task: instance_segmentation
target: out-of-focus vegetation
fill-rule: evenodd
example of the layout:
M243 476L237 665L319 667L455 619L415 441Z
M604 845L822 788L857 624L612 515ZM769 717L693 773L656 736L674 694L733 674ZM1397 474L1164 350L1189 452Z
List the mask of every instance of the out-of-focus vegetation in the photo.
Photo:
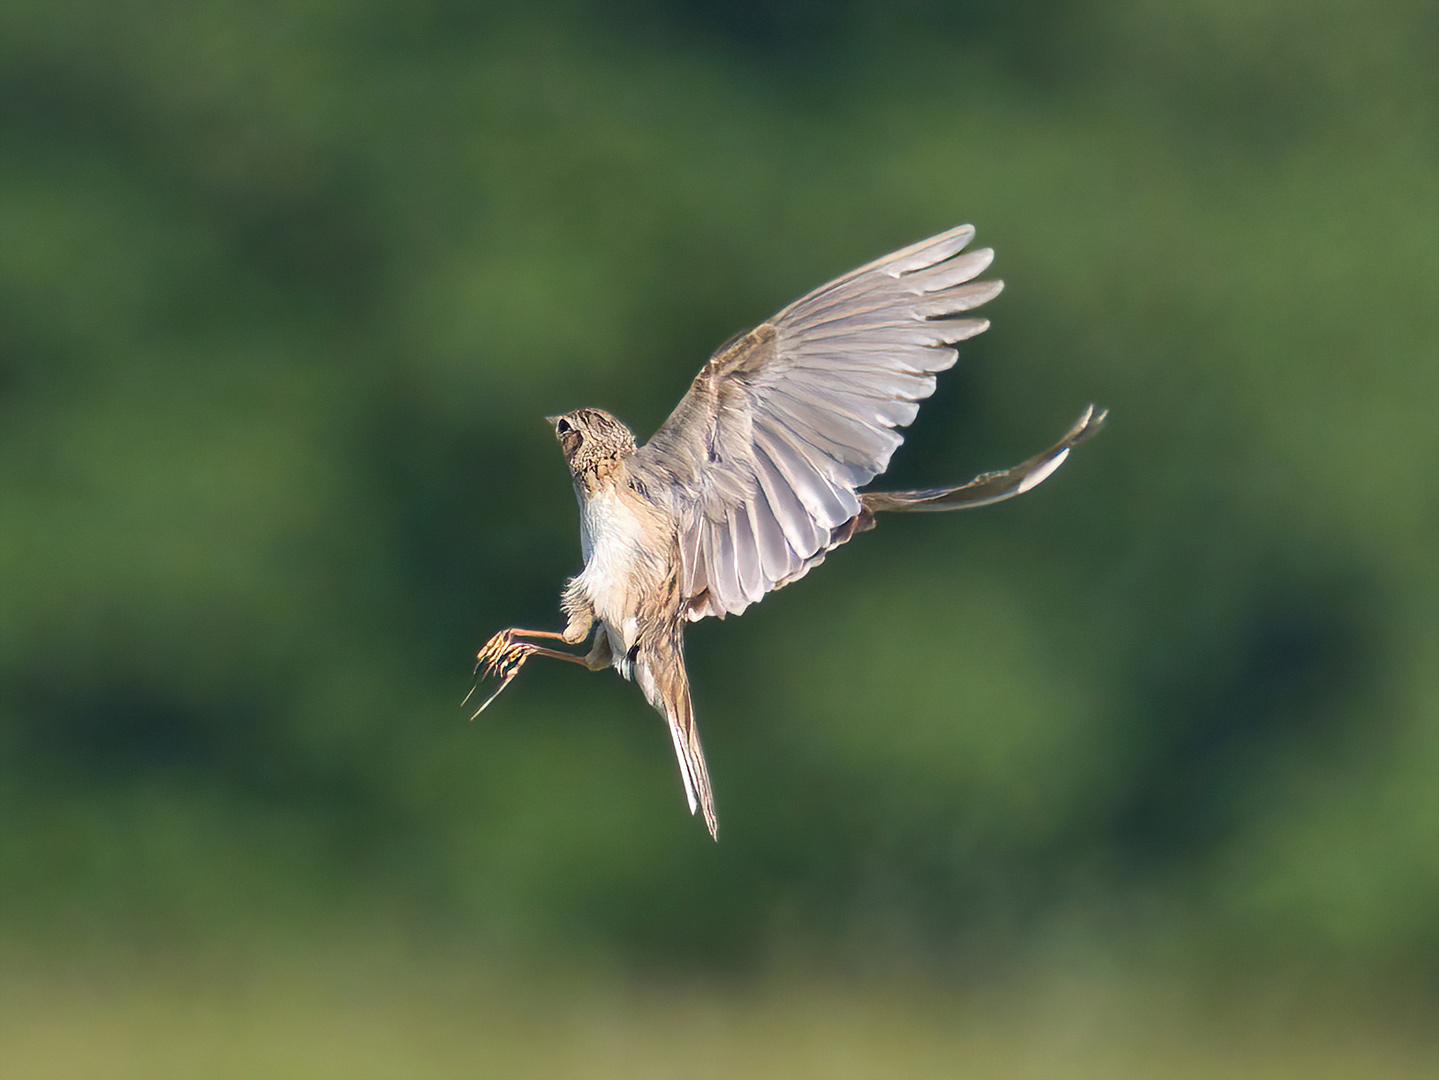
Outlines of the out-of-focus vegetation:
M1170 985L1087 978L1039 986L1025 981L958 996L917 996L912 988L808 978L734 987L712 982L620 983L572 970L563 985L512 977L500 985L485 969L432 957L423 968L351 950L328 954L303 950L278 962L273 955L230 956L225 966L186 963L161 972L90 968L85 975L20 964L0 983L0 1061L8 1075L38 1079L97 1075L118 1080L247 1080L259 1076L332 1077L350 1080L492 1076L529 1080L656 1080L678 1076L723 1080L737 1076L779 1080L871 1080L875 1077L994 1080L1148 1080L1281 1080L1391 1080L1433 1076L1439 1053L1378 1030L1356 1031L1351 1017L1321 1012L1276 1023L1272 1010L1247 1011L1194 1000Z
M1433 1006L1439 951L1439 11L1420 0L776 3L542 0L515 8L450 0L10 3L0 17L0 939L35 964L121 947L163 957L305 938L447 941L513 967L706 981L854 971L969 992L1075 953L1102 958L1107 980L1154 970L1181 984ZM889 479L936 483L1015 462L1055 438L1090 399L1112 408L1111 428L1032 496L977 514L889 521L741 619L694 627L689 660L722 823L717 846L685 812L667 736L633 686L536 662L478 726L458 708L475 648L502 625L554 626L559 587L579 562L574 500L543 415L591 403L653 431L714 345L832 275L958 221L974 221L1009 288L915 427Z

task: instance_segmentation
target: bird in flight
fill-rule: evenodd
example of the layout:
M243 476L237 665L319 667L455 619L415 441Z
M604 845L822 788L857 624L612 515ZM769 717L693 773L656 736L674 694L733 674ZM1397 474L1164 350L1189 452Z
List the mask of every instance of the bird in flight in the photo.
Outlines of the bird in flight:
M689 621L740 613L768 593L800 578L856 533L873 528L877 513L960 509L996 503L1035 487L1063 463L1072 448L1098 431L1107 415L1090 405L1057 444L1012 468L983 474L960 486L885 492L859 491L886 469L907 425L957 356L954 344L985 331L988 320L962 316L1000 293L1003 282L975 280L994 258L990 248L964 252L975 231L965 224L865 265L805 295L761 325L728 341L709 359L669 418L643 447L620 421L603 410L584 408L550 418L571 474L579 506L584 569L567 583L560 602L567 622L561 631L505 629L479 651L475 671L500 682L474 716L493 702L531 656L553 657L600 670L610 666L634 682L668 723L690 812L701 811L711 835L717 838L717 819L684 664L683 631ZM542 645L543 640L579 646L593 632L593 644L584 655Z

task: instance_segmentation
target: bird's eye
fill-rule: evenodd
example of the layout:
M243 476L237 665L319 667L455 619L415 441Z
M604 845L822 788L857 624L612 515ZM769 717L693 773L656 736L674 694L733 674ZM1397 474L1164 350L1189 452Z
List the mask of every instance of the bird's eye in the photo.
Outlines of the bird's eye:
M557 421L555 430L558 435L564 435L574 430L567 420L562 418Z

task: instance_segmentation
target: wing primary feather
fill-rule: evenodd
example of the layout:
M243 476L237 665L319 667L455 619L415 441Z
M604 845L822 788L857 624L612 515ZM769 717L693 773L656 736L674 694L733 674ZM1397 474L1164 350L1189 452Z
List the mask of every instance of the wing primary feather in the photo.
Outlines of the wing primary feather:
M907 426L918 412L918 403L910 398L896 395L878 396L844 378L828 381L811 379L797 372L788 380L787 387L796 396L815 401L824 408L831 408L855 421L871 427L878 426L888 428Z
M772 509L789 546L799 558L806 558L820 547L821 538L811 513L790 482L774 462L764 442L756 442L756 466L760 487Z
M835 410L830 410L786 393L775 393L770 403L776 424L781 423L809 446L825 455L842 471L845 484L852 487L862 486L883 469L875 467L877 463L885 463L903 439L890 426L863 423Z
M776 510L771 502L763 474L757 471L760 483L749 508L751 523L754 529L761 570L765 581L771 586L791 571L797 561L793 550L787 540Z
M931 318L919 324L924 327L930 340L925 343L936 346L949 345L975 336L985 331L990 325L989 320L980 318L970 319L957 319Z
M1002 282L995 280L975 283L971 285L937 294L932 294L934 298L914 304L913 310L916 315L928 319L974 309L995 297L1002 289Z
M993 260L994 254L993 249L983 248L934 264L927 268L911 271L903 275L901 279L908 289L932 293L969 281L989 267Z
M852 491L845 492L855 504L852 510L832 480L813 462L807 459L779 429L756 432L756 444L763 447L774 464L804 505L814 523L822 529L829 529L848 519L859 507Z
M827 388L835 383L842 383L849 392L882 401L898 399L916 403L931 396L936 386L934 374L888 370L875 367L857 358L853 361L841 357L825 368L812 363L796 364L790 375L797 383L818 389Z
M920 242L875 262L869 267L880 268L895 277L934 265L947 259L967 246L975 232L973 225L964 225Z
M875 271L883 271L892 277L933 265L951 256L964 248L974 236L974 226L966 224L928 238L863 265L822 286L784 309L779 315L783 316L799 306Z
M924 347L952 343L980 332L965 325L950 338L936 333L938 319L916 317L903 323L884 326L882 334L877 328L867 328L859 333L847 330L830 335L813 335L794 348L795 360L813 359L841 364L850 356L873 363L876 355L883 355L887 367L910 373L923 374L946 369L954 362L950 359L932 357L923 351Z

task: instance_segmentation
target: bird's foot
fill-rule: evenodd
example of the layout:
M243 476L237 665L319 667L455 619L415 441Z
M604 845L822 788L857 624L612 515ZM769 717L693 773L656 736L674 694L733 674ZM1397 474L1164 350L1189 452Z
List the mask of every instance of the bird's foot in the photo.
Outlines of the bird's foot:
M475 686L462 704L466 703L482 681L487 678L499 678L499 685L471 716L472 721L489 706L512 681L528 658L541 649L530 643L517 639L513 630L506 629L494 635L478 653L475 671L477 675Z

